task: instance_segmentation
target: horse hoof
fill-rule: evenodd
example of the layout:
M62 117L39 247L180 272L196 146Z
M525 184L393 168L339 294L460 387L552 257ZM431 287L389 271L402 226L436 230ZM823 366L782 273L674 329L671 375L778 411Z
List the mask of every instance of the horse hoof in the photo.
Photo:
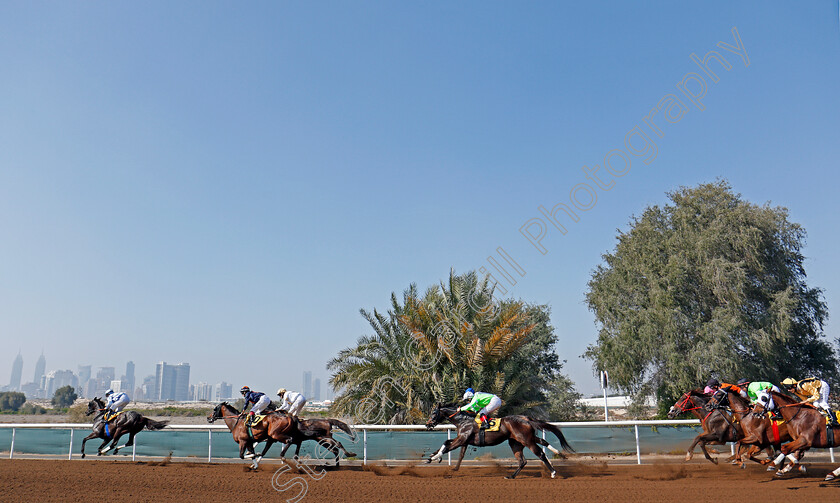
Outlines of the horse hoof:
M510 476L505 476L505 479L512 480L516 477L512 476L508 475Z
M782 477L784 474L784 472L780 470L778 471L776 471L775 476L778 477Z
M800 472L804 474L807 473L807 470L805 466L803 465L799 465L798 469Z
M551 473L551 477L553 480L556 476L556 471L552 471Z
M82 460L83 459L84 459L86 455L83 453L81 455Z
M835 479L835 476L831 473L830 473L825 477L824 481L831 481Z
M685 461L689 461L691 460L693 456L692 453L687 453L685 459Z
M246 453L243 458L244 459L251 459L255 458L255 454L250 453Z
M771 472L776 471L776 467L773 465L771 465L767 467L766 471Z

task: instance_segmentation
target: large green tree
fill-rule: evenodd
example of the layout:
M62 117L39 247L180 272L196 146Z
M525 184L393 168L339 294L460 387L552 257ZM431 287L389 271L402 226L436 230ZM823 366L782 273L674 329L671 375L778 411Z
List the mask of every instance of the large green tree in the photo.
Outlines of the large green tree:
M467 387L498 394L504 402L502 412L530 413L544 416L550 399L574 408L577 397L572 390L561 397L547 394L552 384L560 383L571 388L572 383L561 374L562 363L554 350L556 337L550 324L548 306L525 304L521 301L495 300L493 286L473 272L460 275L451 272L447 281L428 289L422 296L413 284L403 293L402 300L392 293L390 309L386 313L361 311L373 330L372 334L361 337L355 346L342 350L327 366L334 371L331 382L334 388L341 390L333 409L363 422L416 423L424 421L434 403L457 401Z
M593 272L586 298L600 328L597 343L589 347L585 355L594 361L595 369L608 369L613 384L638 396L654 395L662 402L673 400L682 392L703 383L708 377L780 380L786 376L818 375L837 383L837 360L833 347L824 339L823 326L828 314L821 290L807 285L802 251L806 230L788 219L788 209L750 203L734 192L728 182L720 181L669 192L670 205L648 207L640 217L632 218L630 230L619 234L616 250L603 256L604 262Z
M70 407L78 397L73 387L69 385L57 388L51 401L52 405L59 407Z

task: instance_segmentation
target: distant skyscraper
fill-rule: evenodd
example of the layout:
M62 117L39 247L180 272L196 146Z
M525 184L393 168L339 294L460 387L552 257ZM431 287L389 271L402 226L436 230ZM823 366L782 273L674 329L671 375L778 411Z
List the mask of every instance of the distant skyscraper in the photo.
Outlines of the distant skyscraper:
M41 376L45 375L45 370L46 366L45 357L42 350L42 352L35 366L35 369L33 381L35 383L40 383Z
M13 364L9 388L12 391L17 391L20 389L22 373L23 364L23 360L20 352L19 352Z
M91 365L79 365L77 368L77 372L79 380L81 385L86 385L87 381L91 379Z
M129 393L133 393L135 385L135 365L133 361L128 361L126 364L126 372L122 379L123 383L123 390Z
M216 385L216 400L221 401L229 399L233 397L232 391L232 385L224 381Z
M321 399L321 381L318 377L314 381L313 391L312 396L312 400L316 401L320 401ZM306 396L305 393L304 396Z
M214 385L202 382L199 382L194 388L194 395L193 399L197 401L210 401L214 400Z
M312 371L303 371L303 381L302 392L304 396L308 399L311 395L312 389Z
M70 370L56 370L48 372L45 376L45 384L44 388L46 392L45 398L52 398L57 389L68 385L75 389L78 385L78 380L75 374Z
M189 399L189 379L190 367L188 363L181 363L177 365L170 365L165 362L159 362L156 366L156 391L154 399L163 401L170 400L185 401Z

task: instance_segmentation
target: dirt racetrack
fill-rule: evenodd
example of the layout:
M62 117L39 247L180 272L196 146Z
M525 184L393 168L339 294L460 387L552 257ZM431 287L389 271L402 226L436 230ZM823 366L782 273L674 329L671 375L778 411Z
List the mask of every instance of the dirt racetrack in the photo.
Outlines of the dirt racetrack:
M484 467L465 467L454 473L446 466L350 467L322 472L316 467L312 474L288 466L264 463L258 472L249 472L239 463L214 464L183 462L66 461L17 459L0 461L0 501L64 501L75 502L108 501L151 502L168 501L302 501L307 503L344 501L363 502L459 502L492 501L501 502L612 501L645 502L669 500L719 502L747 497L761 502L784 501L840 501L840 484L821 481L832 465L810 464L808 475L779 480L756 464L742 471L728 465L695 464L609 465L602 463L571 463L558 467L558 478L552 480L531 463L515 481L502 478L510 472L508 466ZM724 494L725 488L731 488L729 495Z

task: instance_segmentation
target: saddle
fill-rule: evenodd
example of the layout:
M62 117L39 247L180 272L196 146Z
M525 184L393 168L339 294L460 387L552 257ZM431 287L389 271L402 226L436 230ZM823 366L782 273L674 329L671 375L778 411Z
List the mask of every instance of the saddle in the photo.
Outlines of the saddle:
M115 419L120 415L124 413L126 411L120 411L114 414L110 414L106 411L104 419L106 423L111 421Z
M495 418L488 418L488 428L482 430L485 431L495 432L499 431L500 425L500 420ZM480 417L477 416L475 419L476 424L480 427L481 423Z

